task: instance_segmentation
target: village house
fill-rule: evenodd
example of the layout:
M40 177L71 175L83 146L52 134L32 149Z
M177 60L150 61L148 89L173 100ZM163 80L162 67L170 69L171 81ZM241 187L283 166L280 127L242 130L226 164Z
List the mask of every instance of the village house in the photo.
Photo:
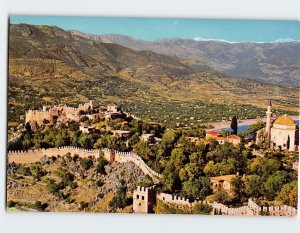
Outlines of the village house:
M149 143L155 143L156 141L154 135L155 134L142 134L140 137L141 140Z
M205 138L208 140L213 139L220 136L222 135L218 132L216 131L207 131L206 134Z
M95 131L95 127L91 126L88 126L84 124L83 124L79 126L79 130L84 133L88 133L86 134L93 133Z
M216 192L220 190L220 189L224 189L226 192L231 193L232 193L232 183L233 179L235 179L237 175L233 174L231 175L227 175L212 177L210 178L212 185L213 192Z
M120 108L117 104L113 103L111 103L107 105L107 112L115 113L120 112Z
M237 145L241 143L241 138L239 136L235 135L230 135L226 137L226 141L229 143L232 143L233 145Z
M216 141L221 145L225 144L226 138L220 136L213 139L214 140Z
M120 130L112 130L113 136L121 138L129 138L131 136L131 132L130 131Z
M107 109L105 113L105 119L107 120L121 118L123 117L123 114L121 110L120 106L119 106L116 104L112 103L107 105Z

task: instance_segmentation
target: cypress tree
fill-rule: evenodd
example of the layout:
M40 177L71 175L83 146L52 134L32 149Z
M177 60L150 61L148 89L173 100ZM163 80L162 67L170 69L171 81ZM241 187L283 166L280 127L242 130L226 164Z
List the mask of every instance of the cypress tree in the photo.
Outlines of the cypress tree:
M230 126L232 130L232 134L237 135L238 127L237 118L235 115L233 118L232 116L231 125Z

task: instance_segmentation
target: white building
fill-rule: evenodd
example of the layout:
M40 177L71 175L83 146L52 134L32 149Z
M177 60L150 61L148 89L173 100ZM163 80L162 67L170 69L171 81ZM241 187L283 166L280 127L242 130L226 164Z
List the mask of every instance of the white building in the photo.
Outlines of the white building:
M272 107L271 100L269 100L268 103L266 115L267 115L266 126L265 128L258 131L257 134L256 143L259 144L264 142L268 142L270 148L275 149L279 149L293 151L298 151L298 142L296 142L296 134L298 133L297 126L294 120L290 117L286 115L286 114L275 119L275 120L272 124Z
M272 127L271 128L271 133L270 137L271 147L275 149L279 149L280 148L285 150L294 151L295 151L295 144L296 128L296 124L293 119L286 115L277 118L274 122Z

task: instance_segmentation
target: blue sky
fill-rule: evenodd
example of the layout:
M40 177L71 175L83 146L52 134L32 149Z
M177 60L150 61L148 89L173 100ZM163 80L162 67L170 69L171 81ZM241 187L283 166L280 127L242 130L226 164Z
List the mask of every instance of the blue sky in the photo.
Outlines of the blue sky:
M10 16L10 23L16 24L19 23L25 23L39 25L55 25L66 30L72 29L87 33L96 34L121 34L130 36L139 39L151 41L163 38L184 38L202 40L221 40L235 42L268 42L292 40L300 41L300 21L266 20L209 20L201 19L149 18L124 18L102 17L91 17L59 16Z

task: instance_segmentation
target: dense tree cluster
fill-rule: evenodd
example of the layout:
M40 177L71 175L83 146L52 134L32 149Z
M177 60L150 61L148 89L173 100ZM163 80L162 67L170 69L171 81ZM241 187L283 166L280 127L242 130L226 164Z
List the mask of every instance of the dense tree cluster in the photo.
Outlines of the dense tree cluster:
M150 121L138 120L128 117L118 119L112 120L97 119L95 120L81 119L87 124L95 126L96 130L90 134L79 132L79 124L75 122L57 125L48 125L44 128L36 132L32 132L28 129L16 143L9 145L9 149L26 149L56 147L68 145L90 149L95 148L109 148L124 151L132 151L139 155L151 168L162 175L160 190L187 197L191 200L198 199L203 200L210 196L213 200L223 203L240 204L250 197L256 198L263 202L275 201L291 205L297 204L297 173L291 169L291 161L287 160L287 156L281 152L266 152L264 158L252 156L252 148L246 148L243 143L236 145L226 143L222 145L215 141L205 140L205 132L203 128L175 129L167 129L161 125ZM210 178L216 176L231 175L240 174L232 181L233 195L221 190L213 194ZM54 195L61 195L59 191L67 186L72 186L72 177L62 169L57 172L62 181L58 183L52 180L47 180L47 186ZM85 171L94 166L98 173L105 175L104 166L108 163L102 157L96 161L90 158L80 159L80 165ZM44 172L38 167L21 167L17 168L19 173L25 175L32 174L35 180L39 180ZM126 192L125 187L120 187L114 200L118 204L110 204L115 208L121 208L125 203ZM251 138L260 129L264 127L263 121L259 121L250 126L244 134L244 138ZM148 133L162 139L157 143L151 143L141 140L140 135ZM112 130L126 130L131 132L130 138L113 136ZM233 118L231 126L233 132L237 134L236 123L236 118ZM190 137L199 137L199 142L192 142ZM144 184L152 183L145 179ZM224 131L224 137L229 133ZM98 186L102 185L100 180Z

